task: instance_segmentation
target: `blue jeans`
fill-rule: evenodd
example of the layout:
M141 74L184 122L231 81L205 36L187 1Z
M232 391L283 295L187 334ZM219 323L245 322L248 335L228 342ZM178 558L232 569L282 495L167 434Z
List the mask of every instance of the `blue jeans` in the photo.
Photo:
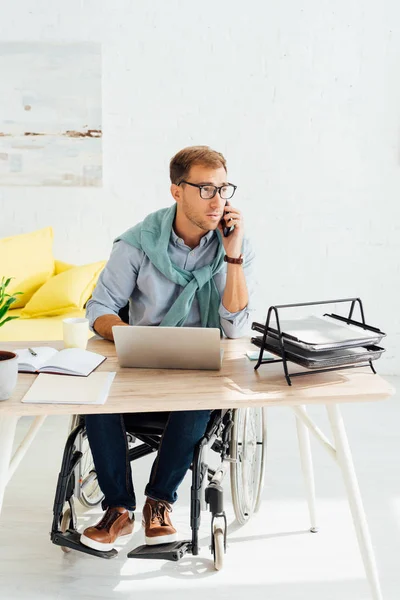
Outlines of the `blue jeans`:
M102 508L120 506L132 511L136 509L136 501L128 452L124 414L91 414L85 416L86 428L89 443L92 453L100 487L105 496ZM180 411L169 413L158 453L152 467L150 478L145 490L146 496L156 500L164 500L173 504L177 498L177 490L191 464L195 447L205 433L211 411Z

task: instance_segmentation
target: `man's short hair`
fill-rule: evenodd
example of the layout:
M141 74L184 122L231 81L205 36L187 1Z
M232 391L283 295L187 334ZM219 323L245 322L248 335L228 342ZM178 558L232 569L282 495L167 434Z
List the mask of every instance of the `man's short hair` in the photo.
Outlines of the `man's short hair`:
M178 184L187 177L193 165L199 165L212 168L218 168L223 167L227 171L226 161L223 155L207 146L190 146L179 151L170 161L170 177L171 183Z

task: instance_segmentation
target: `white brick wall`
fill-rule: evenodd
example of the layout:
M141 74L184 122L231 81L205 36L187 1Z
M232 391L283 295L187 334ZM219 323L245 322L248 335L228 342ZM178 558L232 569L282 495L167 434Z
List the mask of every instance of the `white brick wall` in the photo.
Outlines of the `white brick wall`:
M399 137L400 89L398 73L400 5L394 0L316 0L268 2L261 0L190 1L72 0L13 0L1 0L0 40L99 41L103 43L103 73L104 189L0 188L0 237L51 225L55 228L55 255L61 259L81 263L107 257L113 238L150 211L169 204L168 161L184 145L206 143L227 154L231 180L239 185L236 200L246 215L247 228L259 253L260 318L270 303L359 296L364 300L367 320L388 332L386 357L380 361L379 372L398 373L400 344L399 291L400 224Z

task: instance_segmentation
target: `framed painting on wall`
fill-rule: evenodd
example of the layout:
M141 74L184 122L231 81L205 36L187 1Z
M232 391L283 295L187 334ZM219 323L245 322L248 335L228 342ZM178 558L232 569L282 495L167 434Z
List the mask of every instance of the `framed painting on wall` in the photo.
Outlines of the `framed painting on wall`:
M96 43L66 43L0 42L0 186L102 186L102 107L101 84L101 45Z

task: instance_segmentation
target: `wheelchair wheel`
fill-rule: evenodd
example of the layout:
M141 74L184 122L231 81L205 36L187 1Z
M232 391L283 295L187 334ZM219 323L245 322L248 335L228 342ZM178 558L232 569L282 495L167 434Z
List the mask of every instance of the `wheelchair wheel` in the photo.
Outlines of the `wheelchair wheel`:
M218 528L214 530L213 537L214 561L214 568L217 570L221 570L223 566L224 552L225 554L224 545L224 533L222 529Z
M89 443L85 432L81 432L76 439L76 449L82 453L82 457L75 467L75 483L74 494L83 506L87 508L91 508L100 505L104 496L99 486ZM79 424L80 415L73 415L70 424L70 432ZM127 436L128 446L130 449L134 444L135 440L128 432Z
M263 489L267 439L266 430L266 410L262 407L250 407L234 410L230 449L230 457L235 460L230 465L231 481L231 488L234 511L237 521L243 525L260 506L262 490Z
M75 488L74 492L75 496L85 508L89 508L94 507L100 504L104 497L98 483L97 476L94 466L93 460L86 434L82 432L77 436L76 443L76 449L82 453L82 457L75 467ZM76 427L79 421L79 415L74 415L71 420L70 432Z
M69 527L70 523L71 515L71 511L69 507L63 514L61 520L60 529L62 533L65 533ZM67 554L71 552L71 548L63 546L61 546L61 550L65 553Z

